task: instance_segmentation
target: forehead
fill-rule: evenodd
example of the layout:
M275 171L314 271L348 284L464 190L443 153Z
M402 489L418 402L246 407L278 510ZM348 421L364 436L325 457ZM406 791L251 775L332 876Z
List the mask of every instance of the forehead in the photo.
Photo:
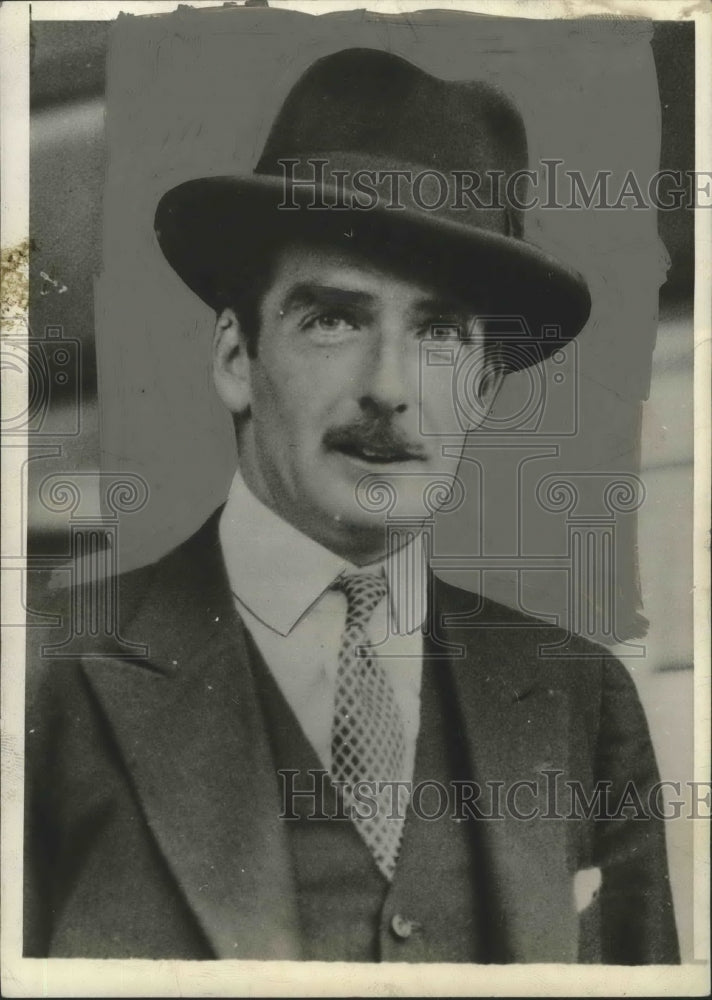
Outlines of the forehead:
M407 268L378 258L376 254L349 247L294 240L284 245L277 251L273 260L271 294L280 297L288 293L292 287L309 282L326 284L349 291L361 291L384 303L391 299L415 304L436 299L454 299L445 289L437 286L426 278L408 272Z

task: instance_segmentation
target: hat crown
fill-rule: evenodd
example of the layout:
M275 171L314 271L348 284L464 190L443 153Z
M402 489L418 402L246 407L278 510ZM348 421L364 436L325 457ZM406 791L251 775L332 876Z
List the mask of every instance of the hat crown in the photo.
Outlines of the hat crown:
M321 58L305 71L288 95L274 123L255 172L281 175L279 160L331 152L351 153L399 168L408 166L440 170L503 171L506 176L527 166L526 134L520 114L507 97L494 87L483 82L444 81L429 74L399 56L375 50L350 48Z

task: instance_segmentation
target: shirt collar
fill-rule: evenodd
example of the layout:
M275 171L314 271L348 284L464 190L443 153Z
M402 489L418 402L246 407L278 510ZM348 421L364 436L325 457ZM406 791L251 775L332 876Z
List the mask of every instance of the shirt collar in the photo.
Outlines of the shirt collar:
M386 574L389 588L391 613L394 627L403 632L413 632L423 624L426 608L426 571L422 533L414 533L405 544L379 562L368 566L358 567L327 549L299 531L268 508L250 491L238 470L235 474L220 521L219 536L228 577L234 595L250 612L267 626L285 637L342 573L377 572Z

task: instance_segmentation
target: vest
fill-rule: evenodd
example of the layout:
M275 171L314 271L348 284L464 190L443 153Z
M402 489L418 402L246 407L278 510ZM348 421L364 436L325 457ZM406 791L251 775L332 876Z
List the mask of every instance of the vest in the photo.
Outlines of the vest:
M414 788L421 787L416 809L409 805L397 869L391 885L383 876L350 819L344 816L327 774L250 637L252 668L272 749L277 780L287 826L294 871L304 960L366 962L487 962L486 924L477 861L477 828L472 819L453 820L452 792L445 800L429 782L437 782L449 791L452 779L466 779L461 733L445 661L424 659L421 695L421 720L414 771ZM441 811L446 800L447 809L441 818L424 819Z

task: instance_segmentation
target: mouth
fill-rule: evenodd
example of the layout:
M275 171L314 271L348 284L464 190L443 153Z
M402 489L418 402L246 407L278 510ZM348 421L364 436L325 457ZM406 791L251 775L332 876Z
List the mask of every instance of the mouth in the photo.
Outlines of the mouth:
M385 448L349 443L345 443L334 449L338 452L352 458L370 465L380 465L401 464L414 461L423 461L423 455L401 448Z
M361 424L329 429L324 436L323 445L327 451L336 452L363 467L378 467L401 466L408 463L426 461L427 455L420 443L411 442L394 428L383 423L362 423Z

